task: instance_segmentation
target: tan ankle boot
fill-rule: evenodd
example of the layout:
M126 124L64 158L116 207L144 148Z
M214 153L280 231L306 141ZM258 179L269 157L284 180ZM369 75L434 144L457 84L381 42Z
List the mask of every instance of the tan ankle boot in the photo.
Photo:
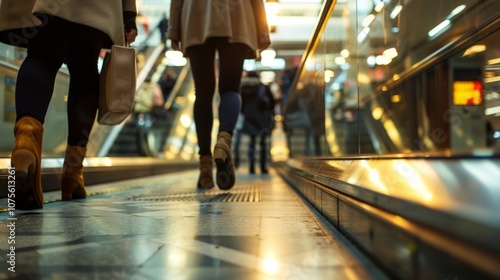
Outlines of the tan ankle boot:
M231 189L235 183L235 174L234 167L232 162L231 153L231 147L232 135L228 132L224 131L220 131L217 138L217 142L214 149L214 160L216 164L217 168L216 180L218 185L220 189L227 190Z
M62 190L61 197L63 201L68 201L74 199L82 198L86 198L87 194L84 186L83 171L83 161L85 157L87 151L86 147L72 146L68 145L66 151L64 163L60 178L61 192Z
M201 189L210 189L214 187L213 176L213 159L211 155L205 155L200 157L200 173L197 187Z
M16 208L22 210L38 209L43 208L43 190L41 182L41 150L44 130L41 122L29 116L25 116L16 122L14 130L15 138L15 144L11 159L11 165L15 167L16 185L17 190L16 195Z

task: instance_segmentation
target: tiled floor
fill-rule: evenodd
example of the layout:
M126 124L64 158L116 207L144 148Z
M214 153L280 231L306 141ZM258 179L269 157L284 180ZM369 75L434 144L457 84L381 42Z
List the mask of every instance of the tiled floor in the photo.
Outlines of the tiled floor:
M216 189L201 193L194 191L197 175L196 170L172 175L167 175L97 186L88 188L94 195L85 200L47 203L42 211L16 211L16 221L9 220L7 213L0 213L1 235L0 246L4 260L0 264L0 279L234 279L385 279L383 275L368 261L361 256L342 238L324 231L324 226L286 183L277 174L259 175L238 174L236 186L228 192ZM15 272L11 272L13 263L8 263L11 253L10 246L15 246ZM46 200L57 200L59 193L46 194ZM7 225L15 221L15 229L11 230ZM6 200L0 200L5 208ZM9 240L15 240L15 244L9 244Z

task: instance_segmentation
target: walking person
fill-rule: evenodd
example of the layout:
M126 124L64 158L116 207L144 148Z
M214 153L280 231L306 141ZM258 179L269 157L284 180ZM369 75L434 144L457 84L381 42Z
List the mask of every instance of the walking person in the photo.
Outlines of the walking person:
M242 101L242 107L241 111L243 116L243 124L239 133L250 135L250 140L248 149L249 173L254 174L257 150L256 147L258 137L259 140L259 155L260 169L262 174L268 174L267 164L269 152L269 147L268 143L274 126L274 115L275 101L272 93L270 87L261 83L258 73L254 71L248 71L242 81L241 89ZM235 143L235 153L238 158L239 143Z
M214 161L217 167L216 182L219 188L226 190L232 188L235 183L235 174L231 151L232 134L236 124L241 104L240 85L244 59L256 57L256 51L267 48L270 43L269 34L263 2L259 0L236 1L230 0L206 0L202 1L188 0L171 0L169 31L168 37L174 50L180 50L189 59L195 86L194 119L198 141L200 161L200 174L197 187L203 189L209 189L214 187L212 168ZM212 107L217 84L220 97L220 102L218 110L219 126L216 144L212 155L211 131L213 126L214 116ZM217 52L218 84L216 80L215 64Z
M136 10L135 0L112 0L64 1L64 4L54 0L39 1L35 0L22 1L10 0L2 0L0 8L0 40L8 44L27 47L27 56L20 67L17 78L15 97L16 106L15 143L11 158L11 164L16 170L16 207L23 210L43 208L43 191L41 183L41 156L44 121L54 88L55 77L63 62L68 66L70 81L67 104L68 126L67 146L60 181L62 201L87 197L83 179L83 160L86 154L88 139L97 114L99 86L98 57L102 48L110 48L113 43L120 43L125 39L129 43L134 41L137 34L137 28L135 24Z
M161 42L162 44L166 44L167 34L168 28L168 24L169 22L166 13L163 13L162 16L161 20L160 20L158 25L158 29L161 35Z

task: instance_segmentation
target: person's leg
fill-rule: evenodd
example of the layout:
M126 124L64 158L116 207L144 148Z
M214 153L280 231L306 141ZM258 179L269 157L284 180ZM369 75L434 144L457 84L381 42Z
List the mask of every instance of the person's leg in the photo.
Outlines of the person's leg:
M217 166L217 183L220 189L227 190L233 187L235 183L235 173L231 155L231 147L232 135L238 119L241 105L241 98L239 92L244 59L245 49L244 45L240 44L230 44L227 38L216 38L215 40L219 56L219 92L220 96L219 113L219 119L220 123L218 136L214 151L214 159Z
M100 31L96 29L82 25L68 22L71 27L70 32L71 34L68 47L68 53L66 63L71 77L70 81L67 108L68 118L68 145L74 146L87 147L89 136L93 126L98 108L99 96L99 83L98 60L101 49L106 35Z
M215 51L215 47L209 39L205 44L189 47L187 51L189 55L190 64L194 81L196 98L194 104L194 111L193 113L198 141L200 160L200 172L197 187L201 189L209 189L214 187L213 176L213 162L211 144L211 135L213 124L213 112L212 107L215 88L215 71L214 67Z
M106 35L97 29L78 24L67 22L69 29L69 34L67 57L66 62L70 75L70 80L67 109L68 121L68 137L64 163L60 180L62 195L62 200L70 200L76 198L84 198L87 196L84 185L83 174L83 161L85 157L89 138L95 119L98 107L99 93L99 86L98 59L100 51Z
M218 131L226 131L232 134L237 122L241 106L240 86L246 48L243 44L232 44L228 42L226 38L220 38L217 42L217 47L219 55L219 65L220 69L219 74L219 92L220 96L219 113L220 126Z
M250 174L254 174L255 172L255 167L256 149L256 136L251 135L250 138L248 149L249 167L249 172Z
M267 142L269 135L268 133L261 133L260 136L260 155L259 160L260 158L260 164L261 172L262 174L266 174L268 173L267 164L267 160L269 152Z
M43 134L43 125L48 107L52 96L56 74L63 62L65 55L66 34L65 28L57 18L46 17L45 25L36 29L37 34L28 44L28 55L24 61L18 73L16 88L16 113L17 117L14 130L15 138L15 143L11 158L11 165L16 168L16 208L24 210L43 208L43 190L41 180L41 153Z
M242 132L241 129L235 129L234 134L234 136L233 134L235 140L234 143L234 165L236 169L239 167L240 163L240 148Z
M212 155L211 148L211 134L213 126L213 98L215 91L215 67L214 63L215 57L215 47L212 41L208 40L205 44L193 46L188 48L188 54L195 86L195 90L196 98L194 104L194 112L193 112L197 135L198 139L199 151L200 156L207 155Z
M57 73L64 61L66 53L66 36L67 30L61 19L47 16L47 24L37 29L37 35L30 40L27 50L27 56L23 62L18 73L16 84L16 115L18 120L25 116L30 116L37 120L43 124L48 107L53 93L55 80Z

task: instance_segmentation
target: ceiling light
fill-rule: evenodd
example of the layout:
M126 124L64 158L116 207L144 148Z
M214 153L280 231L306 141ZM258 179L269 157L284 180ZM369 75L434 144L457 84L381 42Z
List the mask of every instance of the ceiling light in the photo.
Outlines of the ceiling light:
M368 27L373 21L375 19L375 15L371 14L369 14L362 22L362 26L364 27Z
M427 33L429 37L434 37L436 35L440 32L447 28L450 24L451 23L450 20L445 20L439 24Z
M377 3L374 9L374 11L378 13L382 10L385 5L385 4L382 0L381 2Z
M400 5L399 5L395 6L395 7L390 14L390 18L393 19L397 17L401 11L402 10L402 6Z
M450 19L458 14L463 11L466 7L466 5L461 5L456 8L448 15L447 19Z

